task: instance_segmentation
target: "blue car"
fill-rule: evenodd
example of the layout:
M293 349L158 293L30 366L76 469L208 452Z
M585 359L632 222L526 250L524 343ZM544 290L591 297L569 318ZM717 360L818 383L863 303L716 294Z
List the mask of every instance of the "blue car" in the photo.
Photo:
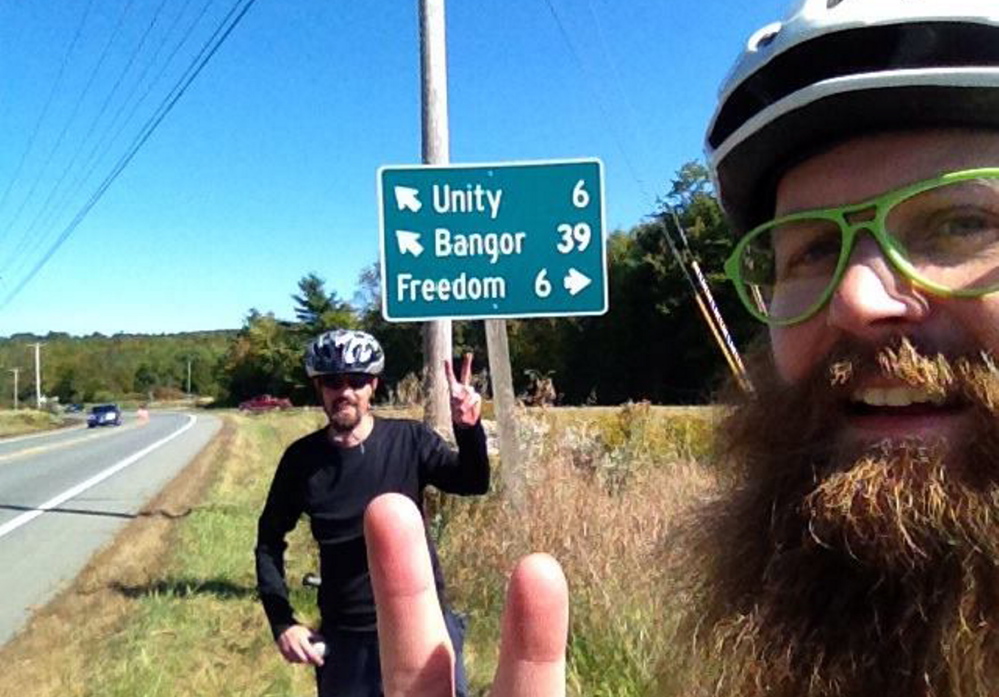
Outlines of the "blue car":
M99 426L119 426L122 422L122 418L121 411L116 404L105 404L101 405L96 405L92 408L87 421L89 429Z

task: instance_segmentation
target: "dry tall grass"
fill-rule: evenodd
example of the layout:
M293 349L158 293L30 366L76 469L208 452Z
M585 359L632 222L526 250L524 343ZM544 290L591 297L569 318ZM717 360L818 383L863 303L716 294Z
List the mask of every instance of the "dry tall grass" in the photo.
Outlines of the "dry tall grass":
M7 437L54 429L62 425L62 419L48 412L29 409L20 409L18 410L0 410L0 437Z
M593 696L649 695L661 662L669 661L676 600L667 594L659 547L687 503L704 495L714 482L705 469L689 456L701 447L692 434L706 435L711 422L699 415L667 418L642 404L587 419L581 412L571 423L548 412L534 412L520 416L531 469L525 511L509 506L500 492L483 501L448 499L440 511L441 554L454 603L471 615L469 649L472 684L482 689L495 667L493 650L506 576L517 558L530 551L546 551L557 556L569 579L571 602L569 669L570 694Z

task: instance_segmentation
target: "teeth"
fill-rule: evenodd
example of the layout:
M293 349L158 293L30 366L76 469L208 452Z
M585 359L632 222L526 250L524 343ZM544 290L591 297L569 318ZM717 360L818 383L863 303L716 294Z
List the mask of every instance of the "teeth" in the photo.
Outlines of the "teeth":
M891 387L889 388L866 388L858 390L852 395L852 400L872 406L879 406L904 407L912 404L929 403L940 406L944 401L944 395L937 393L931 394L923 390L910 387Z

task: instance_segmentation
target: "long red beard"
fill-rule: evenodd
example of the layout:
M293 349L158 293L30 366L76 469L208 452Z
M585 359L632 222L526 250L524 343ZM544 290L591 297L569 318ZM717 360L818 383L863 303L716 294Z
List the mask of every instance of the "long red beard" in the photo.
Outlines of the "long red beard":
M799 386L782 386L764 350L754 356L756 395L738 405L720 428L720 467L731 476L722 495L693 517L684 546L695 559L683 559L684 568L700 570L688 589L695 601L688 625L693 653L687 694L857 697L999 695L999 417L999 373L988 359L969 355L952 359L923 357L904 339L889 349L874 352L841 346L834 359ZM846 396L859 378L876 372L961 401L974 414L975 426L965 444L888 443L850 452L837 440Z

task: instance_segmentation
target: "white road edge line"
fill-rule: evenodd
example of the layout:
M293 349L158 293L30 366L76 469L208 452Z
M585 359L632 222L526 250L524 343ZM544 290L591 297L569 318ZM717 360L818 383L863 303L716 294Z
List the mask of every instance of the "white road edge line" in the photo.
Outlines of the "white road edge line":
M0 538L33 520L48 511L77 496L85 491L133 464L142 458L180 435L192 427L198 418L189 414L187 423L169 435L124 459L40 505L34 509L20 515L0 526Z

